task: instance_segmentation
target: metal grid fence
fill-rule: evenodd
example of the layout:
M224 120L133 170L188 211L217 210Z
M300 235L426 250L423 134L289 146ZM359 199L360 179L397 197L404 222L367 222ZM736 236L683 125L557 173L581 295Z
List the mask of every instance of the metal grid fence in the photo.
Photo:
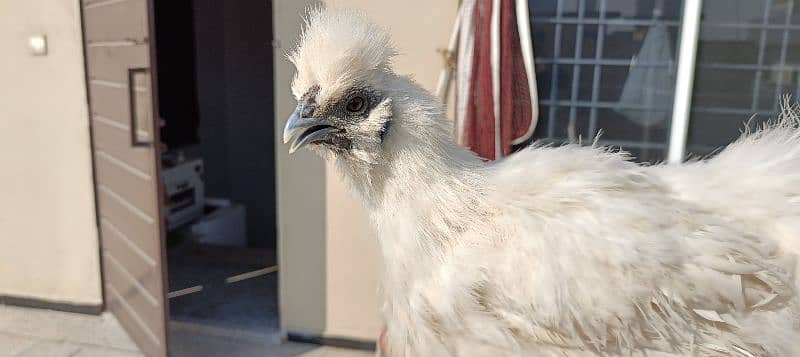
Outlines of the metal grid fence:
M540 125L535 138L547 142L561 143L578 140L591 141L602 129L601 144L621 147L643 161L659 161L665 157L672 106L671 98L640 105L619 102L622 88L633 66L666 71L674 76L680 26L681 1L641 0L635 2L637 9L630 9L631 1L613 0L552 0L548 9L545 1L530 1L531 19L540 98ZM800 54L793 50L792 42L800 40L800 23L794 14L796 0L747 0L746 6L760 9L761 13L733 13L731 19L717 21L712 17L701 19L701 24L688 151L697 154L705 154L735 138L745 121L755 114L765 118L776 114L780 95L787 92L799 92ZM673 50L673 57L638 62L634 58L642 43L642 34L662 25L669 35L667 43ZM638 111L645 116L655 113L667 118L666 123L637 125L618 113L622 110ZM733 11L736 1L724 0L706 0L703 11ZM713 33L721 33L729 39L716 39ZM669 84L674 92L674 83Z
M735 139L747 120L755 116L754 124L776 115L782 94L800 93L800 84L797 80L799 52L796 46L800 36L800 27L795 22L795 0L749 0L745 4L756 10L748 13L736 12L739 18L732 20L701 20L701 40L699 44L696 74L695 97L691 119L695 124L695 135L690 135L687 151L699 155L707 154ZM742 6L736 2L707 0L705 11L720 11L723 7ZM715 38L714 33L736 34L734 40L726 41ZM699 130L709 131L715 129L722 134L712 138Z

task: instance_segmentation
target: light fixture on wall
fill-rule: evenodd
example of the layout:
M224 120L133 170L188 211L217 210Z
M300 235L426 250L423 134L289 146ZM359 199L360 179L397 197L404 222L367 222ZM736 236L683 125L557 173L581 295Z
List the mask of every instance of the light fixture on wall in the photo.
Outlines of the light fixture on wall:
M28 44L32 55L37 56L43 56L47 55L48 50L47 45L47 39L46 35L33 35L28 38Z

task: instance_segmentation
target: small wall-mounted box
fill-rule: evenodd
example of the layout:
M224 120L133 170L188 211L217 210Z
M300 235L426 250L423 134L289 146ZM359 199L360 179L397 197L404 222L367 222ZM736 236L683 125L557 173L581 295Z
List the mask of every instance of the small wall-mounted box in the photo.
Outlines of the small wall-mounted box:
M46 35L33 35L28 38L28 43L31 54L35 56L43 56L47 55L48 50L47 45L47 39Z

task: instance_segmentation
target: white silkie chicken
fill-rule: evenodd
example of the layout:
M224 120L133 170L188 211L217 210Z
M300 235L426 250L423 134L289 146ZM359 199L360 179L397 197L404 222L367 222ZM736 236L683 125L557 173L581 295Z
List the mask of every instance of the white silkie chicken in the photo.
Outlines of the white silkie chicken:
M305 145L334 162L364 203L376 228L386 271L382 277L389 356L655 356L678 355L711 356L800 356L800 320L792 243L800 239L800 133L794 112L786 110L780 122L743 138L712 160L679 166L643 166L630 162L624 154L592 146L531 147L496 163L487 163L451 141L444 110L437 99L409 78L393 72L391 60L395 53L387 34L356 11L312 10L296 50L288 56L298 70L291 87L299 105L285 126L284 138L292 152Z

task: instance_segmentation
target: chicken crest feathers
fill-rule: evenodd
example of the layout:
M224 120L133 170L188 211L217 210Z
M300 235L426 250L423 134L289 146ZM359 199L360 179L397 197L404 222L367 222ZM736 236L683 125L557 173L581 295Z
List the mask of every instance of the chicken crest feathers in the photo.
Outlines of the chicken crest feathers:
M316 7L308 10L300 39L295 50L288 54L288 59L295 65L297 72L292 84L293 93L298 99L308 88L316 84L321 86L321 94L367 79L376 73L391 72L391 60L397 53L389 35L386 30L371 22L362 11L351 9L327 9Z

